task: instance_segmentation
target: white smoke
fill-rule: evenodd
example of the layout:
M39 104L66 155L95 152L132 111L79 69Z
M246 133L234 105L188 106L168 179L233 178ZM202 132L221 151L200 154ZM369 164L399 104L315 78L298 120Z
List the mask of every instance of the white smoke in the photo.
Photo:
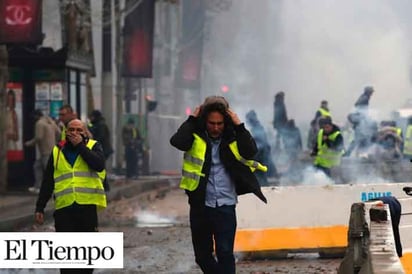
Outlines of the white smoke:
M371 98L370 105L375 111L376 118L383 119L388 116L389 112L401 106L407 98L412 97L410 84L411 56L411 22L405 10L410 10L412 3L399 0L389 1L357 0L341 1L317 0L310 1L234 0L231 9L214 16L210 25L211 35L205 46L205 61L208 65L204 72L203 93L217 94L221 84L227 84L231 89L226 95L234 108L242 119L247 111L254 108L265 127L269 127L272 120L274 94L282 89L286 94L285 100L289 118L294 118L298 126L307 125L314 115L322 99L328 100L335 121L339 124L343 124L354 103L366 85L372 85L376 91Z
M138 213L137 218L137 227L165 227L174 225L177 221L173 218L165 217L161 216L156 213L148 212L150 211L143 211Z

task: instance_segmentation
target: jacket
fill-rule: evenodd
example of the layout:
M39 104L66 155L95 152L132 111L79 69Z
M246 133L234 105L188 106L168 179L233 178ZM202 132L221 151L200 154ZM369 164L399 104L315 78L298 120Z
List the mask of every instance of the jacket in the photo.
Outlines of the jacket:
M77 156L72 164L68 162L64 154L60 154L60 148L56 146L53 151L54 167L54 186L55 208L58 209L70 206L74 203L81 204L94 204L100 208L106 208L106 196L103 188L103 184L106 174L105 170L101 172L97 172L89 168L89 167L82 157ZM96 141L94 140L88 140L86 146L90 149L95 145Z
M260 186L255 176L249 167L238 161L230 149L229 144L236 140L238 145L239 152L244 159L253 159L257 151L256 143L243 123L237 126L226 126L222 136L220 147L220 154L221 160L228 172L235 185L236 191L238 195L249 193L253 193L266 203L266 199L261 191ZM203 206L205 201L206 187L211 166L211 145L205 129L200 124L199 119L191 115L179 128L175 134L171 137L170 141L171 145L182 151L186 151L190 150L194 141L193 132L201 138L207 143L206 149L205 160L202 171L205 176L201 177L198 187L192 191L185 191L188 196L189 204L193 206Z
M60 132L57 132L58 128L56 124L49 117L43 116L36 121L35 126L35 134L34 138L26 142L25 145L32 146L36 144L40 155L35 155L38 159L42 156L46 156L50 154L56 142L56 135L60 135Z
M318 135L317 146L318 150L317 155L315 159L315 165L316 165L328 168L340 165L341 157L343 153L343 149L333 149L332 146L335 145L335 140L341 137L341 132L337 130L329 134L325 134L323 129L320 129ZM326 135L327 139L323 140Z
M90 169L100 172L105 169L105 159L102 147L98 141L91 149L87 148L86 144L82 143L75 147L72 147L68 142L62 149L61 151L68 159L67 155L72 152L80 153L77 157L82 157L85 162L86 162ZM54 166L53 155L51 154L47 165L45 170L43 179L38 199L36 203L36 212L44 212L44 208L45 208L54 191Z
M114 151L111 143L110 136L110 132L108 127L103 118L99 118L95 120L94 120L89 128L89 129L93 136L93 139L97 140L102 146L104 154L106 158L107 159Z

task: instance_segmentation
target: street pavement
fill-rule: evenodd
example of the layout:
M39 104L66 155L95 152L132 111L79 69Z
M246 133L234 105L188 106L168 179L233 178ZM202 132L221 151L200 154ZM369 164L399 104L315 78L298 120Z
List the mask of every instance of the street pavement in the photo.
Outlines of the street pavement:
M34 223L34 216L35 206L37 199L37 194L33 194L29 192L22 192L12 191L0 195L0 232L9 232L18 231L22 228L28 226ZM131 180L127 180L121 176L115 176L109 181L111 189L107 194L107 198L108 202L122 198L128 198L143 192L149 191L154 189L175 186L179 182L179 177L160 175L158 176L142 176L137 179ZM54 208L54 204L51 198L45 211L46 218L51 218Z

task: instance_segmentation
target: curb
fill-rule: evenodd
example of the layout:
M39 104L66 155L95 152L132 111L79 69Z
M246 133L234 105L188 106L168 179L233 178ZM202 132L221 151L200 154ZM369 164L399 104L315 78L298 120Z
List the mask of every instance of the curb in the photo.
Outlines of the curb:
M166 178L145 178L138 180L127 182L114 182L112 188L107 194L107 202L118 200L122 198L129 198L148 191L161 188L172 188L177 186L180 178L176 177L170 177ZM12 217L0 219L0 232L8 232L17 231L27 226L34 224L34 214L32 210L35 206L30 204L30 212L23 212ZM49 202L47 207L44 212L46 218L52 218L54 210L53 203ZM22 202L15 205L22 205ZM27 204L23 205L27 207Z

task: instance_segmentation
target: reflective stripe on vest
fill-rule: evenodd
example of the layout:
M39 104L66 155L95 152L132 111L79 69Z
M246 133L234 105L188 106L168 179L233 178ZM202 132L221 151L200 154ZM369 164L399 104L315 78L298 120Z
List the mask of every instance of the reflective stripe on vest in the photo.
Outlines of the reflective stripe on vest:
M322 144L323 136L323 129L319 130L317 141L318 149L317 157L316 155L315 159L314 164L317 165L328 168L340 165L341 159L341 157L343 153L343 151L338 151L330 149L327 147L326 143ZM332 135L328 136L329 140L334 141L340 133L340 131L335 131Z
M202 172L203 167L204 163L204 156L205 158L207 143L198 135L193 133L194 139L191 149L184 153L182 171L182 178L180 184L180 188L185 189L191 191L195 190L198 186L200 181L200 178L206 176Z
M93 204L100 208L105 208L107 204L103 184L106 174L105 170L98 172L91 170L87 164L80 155L76 159L73 166L68 162L63 153L60 153L60 149L56 145L53 150L54 170L53 179L54 177L54 186L55 208L58 209L69 206L75 202L79 204ZM96 142L95 140L89 140L87 144L88 149L92 149L92 148Z
M60 141L66 141L66 126L63 124L61 132Z
M257 169L264 172L267 172L267 167L258 162L254 160L249 160L245 159L240 155L236 141L235 141L231 143L230 142L229 146L236 159L242 163L243 164L249 167L253 173L256 169Z
M59 192L56 195L55 193L55 197L58 197L66 194L75 192L90 193L104 194L105 192L104 190L100 189L95 189L80 187L76 187L72 188L69 188Z
M403 153L408 155L412 155L412 125L408 125L406 131L405 139L404 144Z
M62 175L55 178L54 181L56 183L64 180L69 178L78 177L85 177L89 178L91 177L96 178L100 178L98 174L96 172L92 171L87 171L85 172L75 172Z
M205 176L202 172L207 145L205 141L198 135L194 133L194 140L192 146L190 150L184 153L183 161L182 174L182 178L180 184L180 188L185 189L191 191L195 190L198 186L201 178ZM237 141L233 141L229 146L232 152L236 159L245 165L250 167L253 172L256 169L266 172L267 171L267 167L254 160L247 160L240 156L237 145Z

